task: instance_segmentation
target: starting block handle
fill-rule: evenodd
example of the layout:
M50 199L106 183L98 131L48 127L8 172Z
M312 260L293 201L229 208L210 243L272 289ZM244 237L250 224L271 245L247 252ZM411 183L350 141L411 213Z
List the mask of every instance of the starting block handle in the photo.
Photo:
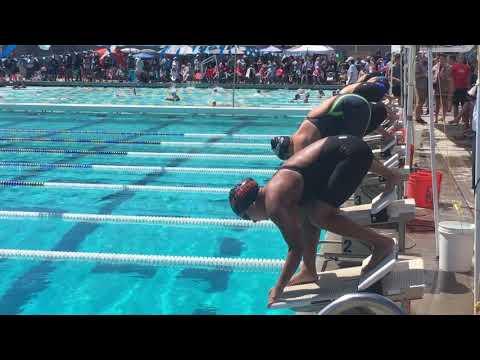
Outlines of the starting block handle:
M397 200L396 188L392 191L387 193L384 192L380 194L372 200L372 204L371 209L370 211L371 215L375 215L379 213L387 207L394 201Z

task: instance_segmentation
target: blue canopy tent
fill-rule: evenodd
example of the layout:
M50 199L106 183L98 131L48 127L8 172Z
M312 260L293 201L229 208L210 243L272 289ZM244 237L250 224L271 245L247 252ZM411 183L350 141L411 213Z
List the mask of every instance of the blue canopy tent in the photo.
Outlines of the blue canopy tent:
M0 53L0 58L5 58L9 56L16 48L16 45L5 45Z

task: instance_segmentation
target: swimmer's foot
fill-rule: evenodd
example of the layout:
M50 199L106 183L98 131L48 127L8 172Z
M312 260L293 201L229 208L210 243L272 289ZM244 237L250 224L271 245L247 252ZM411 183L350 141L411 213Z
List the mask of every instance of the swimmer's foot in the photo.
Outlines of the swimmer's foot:
M300 271L300 272L292 277L287 286L291 286L300 285L304 284L309 283L317 282L318 278L318 277L313 275L309 273Z
M394 252L395 248L395 243L392 238L389 242L384 245L375 247L374 251L372 253L372 257L368 264L362 269L361 276L365 276L364 275L369 273L383 260Z

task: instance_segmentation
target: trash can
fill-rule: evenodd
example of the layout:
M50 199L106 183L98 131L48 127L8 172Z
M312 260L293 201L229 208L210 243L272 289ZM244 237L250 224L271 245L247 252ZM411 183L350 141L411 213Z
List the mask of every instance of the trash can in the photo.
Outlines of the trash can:
M439 267L441 271L460 272L466 272L470 271L472 264L474 229L474 224L456 221L444 221L439 223Z

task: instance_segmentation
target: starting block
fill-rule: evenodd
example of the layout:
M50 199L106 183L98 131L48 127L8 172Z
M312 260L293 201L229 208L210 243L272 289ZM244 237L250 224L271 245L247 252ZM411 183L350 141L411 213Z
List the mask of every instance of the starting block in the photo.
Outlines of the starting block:
M310 283L286 287L282 296L278 301L272 304L271 309L289 308L295 311L302 312L317 312L333 301L346 294L357 293L362 269L370 260L370 256L362 262L362 266L351 267L328 271L318 273L318 281L315 283ZM418 257L400 255L389 273L379 280L367 290L384 296L395 302L400 302L405 308L409 309L411 300L423 298L425 285L424 274L424 264L422 259Z
M377 196L370 204L366 204L341 208L340 211L346 216L360 225L369 226L373 226L377 224L394 224L398 234L398 243L399 249L402 253L405 248L406 223L415 217L415 199L408 199L396 200L396 196L395 192L387 193L383 193ZM321 251L316 255L326 258L332 259L336 261L360 262L365 258L371 254L371 249L365 244L357 240L341 237L335 234L328 233L326 242L321 245Z

